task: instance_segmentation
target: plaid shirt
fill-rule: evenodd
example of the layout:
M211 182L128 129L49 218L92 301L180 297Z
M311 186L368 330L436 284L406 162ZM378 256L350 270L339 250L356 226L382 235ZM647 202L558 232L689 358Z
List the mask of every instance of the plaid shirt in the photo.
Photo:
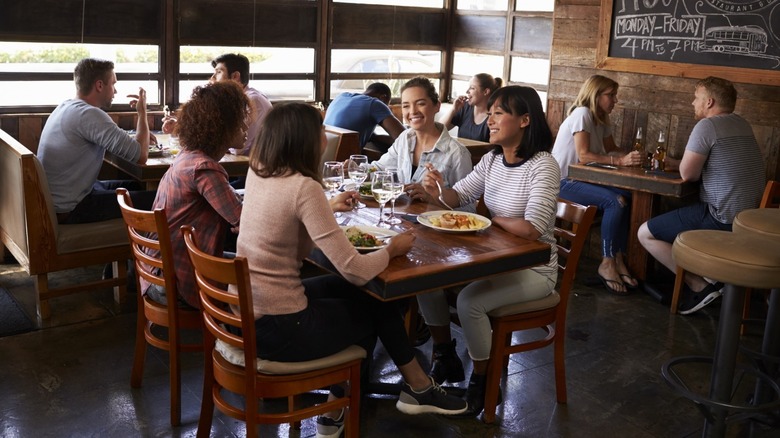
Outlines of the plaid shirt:
M173 260L176 270L178 294L190 305L200 309L194 272L180 230L181 225L192 225L195 229L197 241L202 251L211 254L221 256L224 246L224 239L229 227L238 227L242 205L233 188L229 185L227 173L218 162L198 151L189 151L183 149L161 180L154 203L153 208L163 208L167 215L172 244ZM141 288L145 292L150 284L142 280Z

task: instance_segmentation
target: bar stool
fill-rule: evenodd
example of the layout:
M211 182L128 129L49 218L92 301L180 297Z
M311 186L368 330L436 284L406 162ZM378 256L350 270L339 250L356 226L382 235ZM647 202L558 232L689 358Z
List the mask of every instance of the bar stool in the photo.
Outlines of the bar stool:
M755 364L758 369L773 378L777 379L777 372L780 365L780 289L776 288L771 291L766 321L764 327L764 335L760 352L744 350L749 357L753 358ZM780 252L780 209L774 208L763 208L742 211L735 218L733 225L733 232L742 235L752 235L773 243L775 249ZM770 400L771 396L763 385L757 385L755 395L756 403L764 403Z
M715 350L712 358L693 356L673 358L662 366L662 375L672 387L685 397L694 401L705 415L704 436L724 436L727 419L747 418L780 408L780 400L763 404L734 404L732 387L735 374L745 287L767 289L780 287L780 254L775 243L748 233L737 233L709 230L694 230L680 233L673 244L673 256L676 264L687 271L726 283L716 337ZM712 362L709 396L704 396L691 391L673 367L684 363ZM780 386L768 376L750 367L741 366L740 371L754 376L758 381L772 389L780 397ZM735 412L739 417L728 417L729 411Z

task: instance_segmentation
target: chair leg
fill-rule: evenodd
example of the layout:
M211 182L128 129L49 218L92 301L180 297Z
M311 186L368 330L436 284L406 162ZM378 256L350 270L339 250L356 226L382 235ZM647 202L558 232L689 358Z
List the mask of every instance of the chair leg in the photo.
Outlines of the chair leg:
M131 374L131 387L136 388L140 387L142 383L147 345L145 337L145 327L147 323L145 317L143 300L139 299L137 314L136 333L135 347L133 363Z
M210 348L207 344L206 336L204 334L204 376L201 408L197 432L197 438L210 438L214 407L213 389L214 381L214 372L212 358L213 350L213 341L212 339Z
M37 274L34 278L36 297L36 306L39 317L43 320L47 320L50 319L51 315L48 298L45 299L41 297L48 295L49 290L47 274Z
M113 271L114 275L114 279L120 281L119 284L113 287L114 301L122 307L126 304L127 296L127 283L128 279L127 266L127 260L121 260L112 262Z
M349 384L350 390L349 396L350 398L350 403L346 414L348 415L346 419L345 438L359 438L360 412L361 397L360 388L360 373L361 361L356 361L351 367Z
M498 393L500 389L500 381L505 362L508 361L508 355L505 354L505 342L508 338L511 343L511 332L508 337L503 331L500 323L494 325L493 330L491 350L486 377L486 386L483 422L490 424L495 422L498 397Z
M555 327L561 330L556 332L553 348L554 348L554 357L555 377L557 402L563 404L567 403L567 395L565 369L564 341L565 337L564 335L565 327Z
M169 353L170 404L170 418L172 427L181 425L181 411L180 407L181 391L181 367L179 353L179 335L174 328L168 326L169 345L168 343Z
M678 305L683 285L683 282L685 274L685 270L678 266L677 270L674 287L672 298L670 306L670 314L677 314Z
M740 330L740 335L744 335L747 329L746 320L750 319L750 302L752 298L752 290L753 289L749 288L745 290L745 298L743 311L742 316L742 322Z
M290 395L287 397L288 401L288 412L293 412L295 409L295 395ZM290 423L291 429L299 431L300 430L302 425L300 420L298 420Z

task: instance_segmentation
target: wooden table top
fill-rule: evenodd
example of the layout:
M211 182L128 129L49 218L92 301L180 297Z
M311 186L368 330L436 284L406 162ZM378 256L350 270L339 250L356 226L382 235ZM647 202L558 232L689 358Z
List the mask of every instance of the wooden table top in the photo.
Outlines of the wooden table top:
M172 163L175 157L166 151L170 143L170 135L164 134L155 134L159 144L164 147L162 156L148 158L146 164L141 164L129 161L106 150L104 161L124 172L134 179L143 182L159 182L164 174ZM226 154L219 162L226 170L230 176L246 176L249 166L249 159L245 156L238 156L231 154Z
M569 166L569 178L596 184L600 184L630 190L680 198L698 193L698 183L682 181L678 173L669 172L663 175L649 173L638 167L618 167L614 169L599 167L594 167L581 164L574 164Z
M412 230L416 237L412 248L406 256L393 258L387 268L363 288L383 300L391 300L527 268L547 262L550 255L550 246L537 241L530 241L513 235L494 225L483 231L467 233L446 233L404 220L402 224L392 227L394 231ZM342 223L349 220L347 225L377 225L379 208L374 200L362 199L368 207L343 214L336 220ZM419 202L411 203L405 195L396 202L396 211L416 214L440 208ZM332 272L337 272L320 251L315 250L310 261ZM389 202L386 211L390 208Z

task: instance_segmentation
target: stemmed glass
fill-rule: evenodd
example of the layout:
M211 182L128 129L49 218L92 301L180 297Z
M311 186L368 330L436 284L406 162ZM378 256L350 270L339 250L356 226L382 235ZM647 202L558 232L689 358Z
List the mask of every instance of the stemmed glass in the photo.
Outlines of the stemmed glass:
M374 198L380 205L379 218L377 225L379 227L389 228L383 218L383 211L386 204L392 197L391 187L392 181L392 174L385 171L377 171L372 174L371 188Z
M351 155L348 164L348 173L349 177L356 185L356 189L359 193L360 188L366 179L368 174L368 157L365 155ZM363 208L367 206L358 200L358 201L354 208Z
M393 168L388 168L387 170L391 175L392 182L388 184L392 194L391 203L391 211L389 217L386 221L386 223L394 225L402 222L400 218L396 217L394 213L394 205L398 197L400 197L404 192L404 183L400 180L397 169Z
M328 161L324 163L323 172L323 184L328 191L328 199L334 197L337 193L338 188L343 184L343 163L338 161ZM334 216L339 217L340 213L336 212Z

